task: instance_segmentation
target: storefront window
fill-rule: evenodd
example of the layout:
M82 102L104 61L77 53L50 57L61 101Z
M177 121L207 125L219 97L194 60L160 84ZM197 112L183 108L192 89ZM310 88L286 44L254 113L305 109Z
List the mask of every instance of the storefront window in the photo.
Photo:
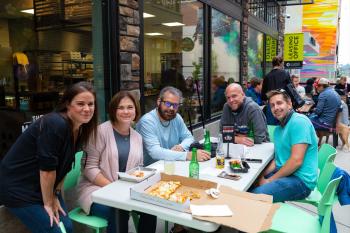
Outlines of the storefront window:
M168 86L172 86L176 87L182 91L184 97L183 104L179 112L188 124L190 119L192 124L200 120L200 104L196 89L197 87L202 103L203 101L203 31L202 27L203 23L203 4L196 1L163 1L145 0L143 16L144 18L144 85L145 111L147 112L153 109L156 105L156 100L162 87Z
M263 78L263 33L260 32L250 27L248 29L248 77L249 81L252 77Z
M212 115L219 114L222 110L223 106L226 101L224 92L228 83L239 82L240 48L240 23L232 18L214 9L213 8L212 13L211 29L212 27L211 68L211 109Z
M62 1L62 5L58 5L56 1L45 1L44 5L32 0L20 1L8 0L3 3L0 10L1 15L0 22L0 132L1 141L0 160L19 135L23 132L30 123L54 109L65 88L69 85L81 81L94 82L93 70L92 39L92 29L91 25L92 13L92 7L91 0L75 1Z

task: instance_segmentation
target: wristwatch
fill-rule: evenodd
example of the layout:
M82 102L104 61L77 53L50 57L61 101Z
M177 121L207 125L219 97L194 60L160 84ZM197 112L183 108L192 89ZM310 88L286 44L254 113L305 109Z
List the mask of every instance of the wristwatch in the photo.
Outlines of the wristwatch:
M58 197L61 195L61 190L60 189L56 189L54 192L54 194L57 198Z

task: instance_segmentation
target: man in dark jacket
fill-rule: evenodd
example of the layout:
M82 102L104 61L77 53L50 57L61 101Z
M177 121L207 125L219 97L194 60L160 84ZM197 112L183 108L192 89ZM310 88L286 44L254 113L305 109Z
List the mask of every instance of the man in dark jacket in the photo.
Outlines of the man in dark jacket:
M283 58L277 56L273 58L272 62L273 68L265 77L263 81L262 92L261 91L262 99L263 101L267 101L268 99L266 94L270 91L273 90L282 89L286 90L286 88L287 84L291 83L290 74L283 69L284 64L283 62ZM266 114L265 112L267 119L267 124L272 125L278 125L279 123L277 119L273 117L269 106L267 104Z
M241 86L238 84L234 83L229 85L226 89L225 93L227 101L223 109L223 113L220 122L220 128L222 128L222 125L234 125L235 129L235 136L234 143L238 144L242 144L248 146L253 146L254 144L258 144L269 141L267 126L265 116L260 108L250 97L246 97ZM247 136L249 131L253 132L252 136L253 140Z
M284 63L283 62L283 58L281 57L274 57L272 61L273 68L265 77L263 81L262 92L262 99L265 101L269 100L268 99L266 95L269 91L279 89L286 89L287 84L292 82L291 81L290 76L288 72L286 72L283 68Z

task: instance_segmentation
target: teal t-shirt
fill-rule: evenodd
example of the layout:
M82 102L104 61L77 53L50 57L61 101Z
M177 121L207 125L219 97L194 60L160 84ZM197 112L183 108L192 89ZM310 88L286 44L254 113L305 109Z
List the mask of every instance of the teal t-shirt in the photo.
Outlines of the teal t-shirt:
M281 168L291 156L291 150L293 145L300 144L308 144L306 152L303 163L293 174L301 179L309 189L313 190L316 186L318 170L318 145L316 133L314 128L310 120L305 116L298 113L293 113L290 119L283 129L280 125L276 128L274 133L275 143L274 141L275 149L275 160L277 168Z

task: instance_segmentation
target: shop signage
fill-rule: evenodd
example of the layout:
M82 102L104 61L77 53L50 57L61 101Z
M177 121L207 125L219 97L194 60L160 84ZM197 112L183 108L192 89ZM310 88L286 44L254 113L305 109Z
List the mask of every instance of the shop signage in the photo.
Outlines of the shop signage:
M266 37L266 60L267 62L271 62L273 57L275 57L277 54L277 40L268 35Z
M234 139L235 134L234 133L235 128L234 127L233 125L224 125L222 126L222 130L223 142L226 143L232 143Z
M304 37L303 33L291 33L289 34L285 34L284 37L284 63L286 68L301 68L303 63L303 53L304 41Z
M32 115L32 120L27 122L24 122L21 127L22 131L22 133L35 121L41 118L43 115L34 115L33 117Z
M181 46L183 51L187 52L192 51L194 47L194 43L192 39L188 37L186 37L182 39Z

